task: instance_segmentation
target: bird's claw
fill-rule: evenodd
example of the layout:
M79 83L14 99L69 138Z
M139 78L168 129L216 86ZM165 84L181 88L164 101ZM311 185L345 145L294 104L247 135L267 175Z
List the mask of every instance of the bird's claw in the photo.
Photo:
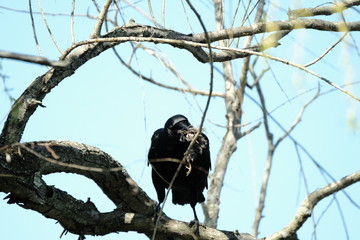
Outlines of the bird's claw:
M192 166L189 162L189 165L184 167L186 167L186 169L188 169L187 173L186 171L186 176L190 176L188 175L190 174L192 170Z
M157 204L155 211L155 214L154 214L152 219L155 225L155 223L156 223L159 217L160 219L162 214L160 214L161 209L160 204L161 203Z
M190 221L189 226L191 229L194 225L195 226L195 230L194 233L198 236L200 235L199 228L201 226L205 228L206 227L201 224L200 223L198 220L194 219L195 220Z

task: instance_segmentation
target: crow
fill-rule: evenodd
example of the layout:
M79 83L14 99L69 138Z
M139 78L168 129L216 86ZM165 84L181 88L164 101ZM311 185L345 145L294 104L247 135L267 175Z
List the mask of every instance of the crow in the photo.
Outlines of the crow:
M187 150L191 141L199 130L191 125L185 116L179 114L173 116L166 121L164 127L155 131L151 139L151 145L148 154L148 162L152 167L152 181L156 191L158 200L157 211L160 211L160 204L164 201L165 195L165 189L169 188L170 183L174 177L179 165L181 164L180 170L176 176L171 188L172 194L172 203L181 205L188 204L192 207L194 215L194 220L190 222L189 227L195 226L195 232L199 234L199 221L195 209L196 204L206 201L202 191L208 187L207 177L211 167L209 141L206 135L202 133L200 134L186 156L183 155Z

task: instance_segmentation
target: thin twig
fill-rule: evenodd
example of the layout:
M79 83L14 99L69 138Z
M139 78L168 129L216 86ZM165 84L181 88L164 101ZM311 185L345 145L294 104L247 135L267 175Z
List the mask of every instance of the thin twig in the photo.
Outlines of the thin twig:
M41 4L40 0L37 0L38 6L40 10L41 14L42 17L49 34L54 44L60 53L63 54L63 52L57 43L57 41L55 39L54 35L53 35L49 25L46 18L43 10Z
M272 168L273 154L275 150L273 142L273 136L270 130L268 119L268 114L263 93L260 86L259 81L256 87L260 101L261 107L263 113L264 125L266 135L268 146L267 158L266 165L264 171L262 183L259 198L259 202L255 212L255 217L254 222L252 227L253 235L257 237L261 220L263 217L262 213L265 206L265 200L268 187L269 178L270 176L270 172Z
M186 92L190 93L194 95L209 96L209 92L202 91L198 90L191 88L193 89L180 88L167 85L154 80L153 78L149 77L146 76L137 71L131 66L123 60L116 50L115 49L115 54L121 63L131 71L131 72L139 77L144 80L151 83L164 88L181 92ZM213 92L212 95L212 97L224 97L224 94L219 92Z
M214 47L212 48L224 50L228 49L230 51L236 51L243 52L263 57L269 59L277 61L291 66L297 68L317 77L318 78L323 81L337 89L341 91L352 98L360 102L360 98L357 97L352 94L339 86L335 84L331 81L312 71L308 69L302 65L291 62L283 59L266 54L252 51L243 49L235 49L223 47Z
M66 61L53 61L43 57L34 56L22 54L14 53L12 52L0 51L0 58L4 58L18 60L26 62L34 63L48 66L57 67L64 67L68 66L69 62L65 60Z
M155 50L148 48L143 45L139 43L137 46L138 47L142 49L149 54L153 56L158 60L159 60L162 65L168 69L191 91L193 88L180 74L173 65L173 64L170 59L165 59L165 57L160 54L158 54Z
M253 126L248 130L242 133L241 136L242 137L246 136L247 135L248 135L255 130L260 127L261 123L262 122L258 122L257 124ZM234 125L235 128L238 126ZM245 124L242 124L243 127Z
M306 190L306 194L309 195L310 193L310 191L307 179L305 175L305 170L304 172L303 164L300 152L299 151L299 146L296 144L294 144L295 149L296 153L299 163L300 171L300 175L301 175L304 182L305 190ZM312 235L314 238L314 240L317 240L316 226L317 224L315 218L315 214L312 214L311 218L312 218L313 227L314 231L313 231ZM334 198L336 197L334 194Z
M306 67L310 66L314 64L323 58L328 53L339 43L346 37L349 32L345 32L341 38L336 42L330 46L330 47L326 49L324 53L317 58L312 61L311 62L304 65L302 66Z
M43 56L39 43L37 37L35 25L33 16L31 0L27 1L29 2L29 12L31 20L32 27L33 33L34 38L35 42L38 52L41 57Z
M163 28L165 28L165 12L166 6L165 8L166 3L165 5L166 0L162 0L162 12L161 10L162 14L161 13L162 17L162 22L161 20Z
M20 13L29 14L30 12L31 11L16 9L3 6L0 6L0 9L4 9L6 10L15 12ZM63 17L67 17L71 16L71 14L65 13L52 13L44 12L44 15L57 17L58 16ZM87 17L93 19L95 19L96 18L87 14L76 14L73 16L78 17ZM36 15L41 15L41 12L37 12L33 11L32 12L33 15L38 14Z
M142 15L147 19L152 22L153 22L156 27L161 28L162 28L161 24L157 22L153 16L153 15L150 17L141 9L138 7L133 3L127 0L121 0L127 4ZM149 1L151 0L147 0Z
M185 6L183 2L183 0L181 0L182 7L185 15L186 17L186 19L192 34L194 34L195 31L193 29L191 25L191 23L189 19L189 17L186 10Z
M148 5L149 11L151 18L152 22L154 23L156 27L159 27L159 25L158 25L153 13L152 7L151 0L148 0Z
M278 139L274 145L275 148L279 145L281 141L285 139L294 129L299 123L301 120L304 113L306 109L314 100L320 96L320 84L318 84L318 90L314 96L306 103L304 104L299 113L298 116L289 129Z
M72 44L75 44L74 26L74 18L75 4L75 0L72 0L72 6L70 18L70 30L71 34Z

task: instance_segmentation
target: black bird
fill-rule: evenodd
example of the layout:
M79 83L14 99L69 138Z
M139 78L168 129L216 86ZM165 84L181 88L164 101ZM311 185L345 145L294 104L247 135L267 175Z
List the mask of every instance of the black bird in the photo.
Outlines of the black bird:
M196 225L196 233L199 233L199 223L195 208L196 204L206 201L202 191L208 187L207 178L210 167L211 168L209 144L209 140L205 134L200 134L185 158L184 155L191 141L194 137L198 130L191 125L186 117L182 115L175 115L167 120L164 127L155 131L151 139L151 146L148 155L148 160L152 167L152 181L157 193L158 201L157 209L159 212L160 204L164 201L165 195L165 189L169 187L170 182L171 182L181 162L182 165L176 177L172 187L172 203L181 205L190 204L193 210L194 216L194 220L190 222L190 226Z

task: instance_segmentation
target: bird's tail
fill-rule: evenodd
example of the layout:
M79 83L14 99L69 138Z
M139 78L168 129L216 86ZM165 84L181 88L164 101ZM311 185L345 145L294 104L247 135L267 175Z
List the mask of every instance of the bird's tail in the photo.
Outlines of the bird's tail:
M205 198L202 192L191 192L191 190L189 189L182 189L181 191L177 189L172 189L172 202L175 204L179 204L181 205L194 203L194 204L205 201Z

